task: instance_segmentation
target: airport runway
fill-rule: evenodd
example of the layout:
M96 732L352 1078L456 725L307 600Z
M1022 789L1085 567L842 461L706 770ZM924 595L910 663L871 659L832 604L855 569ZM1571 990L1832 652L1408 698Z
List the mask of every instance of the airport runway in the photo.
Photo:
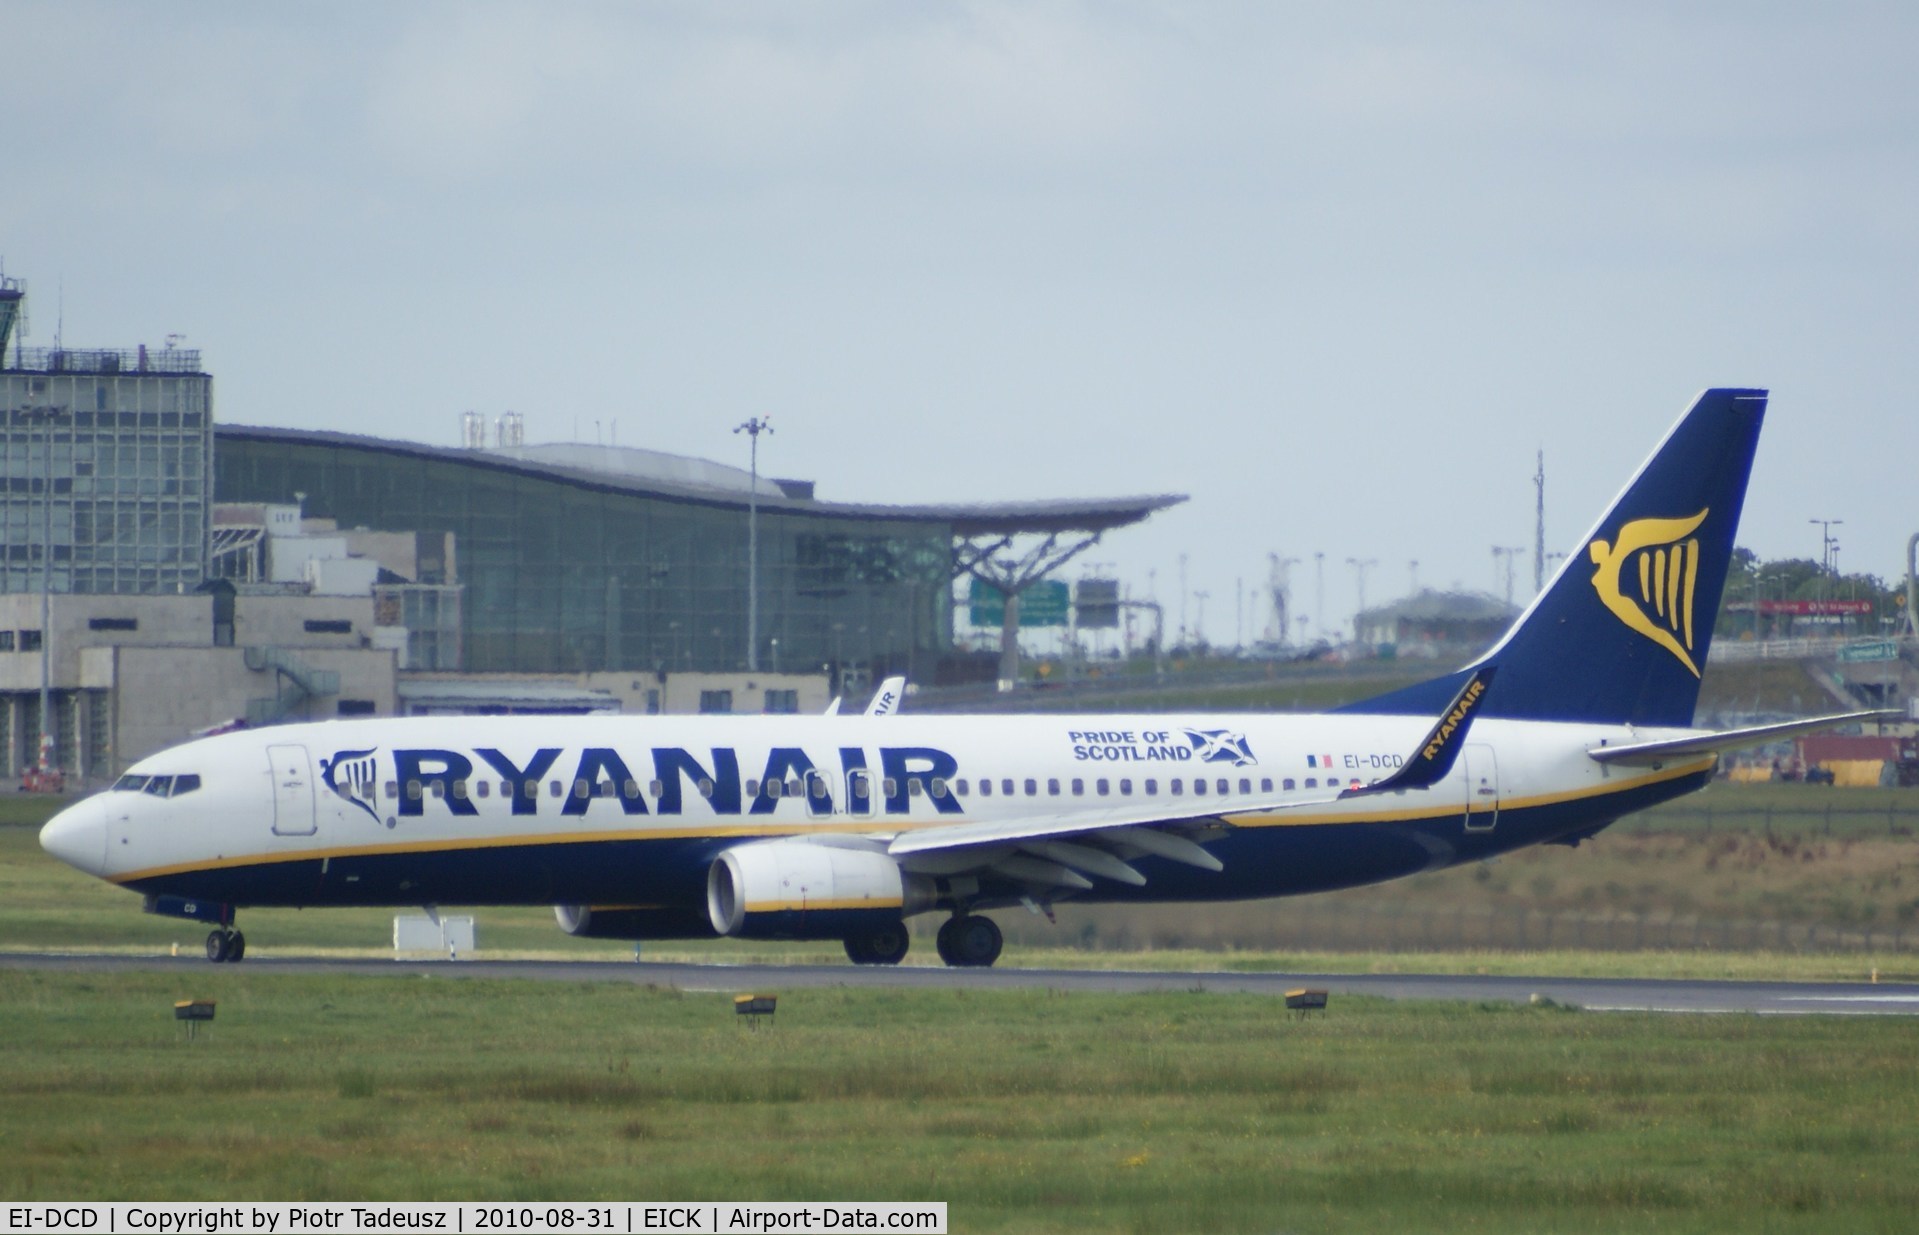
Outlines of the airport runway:
M700 965L645 962L490 960L424 962L359 959L254 957L243 962L245 972L275 974L409 974L466 980L513 979L633 983L728 994L842 986L914 989L1041 989L1094 992L1186 991L1276 997L1300 987L1393 999L1523 1003L1538 997L1595 1011L1855 1015L1919 1015L1919 984L1819 983L1426 975L1228 973L997 968L980 970L916 967ZM73 972L174 972L185 976L207 971L204 958L0 953L0 969L54 969Z

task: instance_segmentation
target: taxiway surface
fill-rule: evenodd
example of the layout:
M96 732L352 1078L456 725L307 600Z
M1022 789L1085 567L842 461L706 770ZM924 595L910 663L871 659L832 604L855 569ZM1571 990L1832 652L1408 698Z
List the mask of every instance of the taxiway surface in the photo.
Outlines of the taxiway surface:
M982 970L916 966L874 967L843 965L702 965L636 961L498 960L428 961L257 956L242 962L247 972L281 974L417 975L466 980L507 979L616 982L673 987L692 992L739 993L827 987L884 987L910 989L1041 989L1094 992L1182 991L1277 996L1301 987L1391 999L1523 1003L1539 998L1594 1011L1702 1013L1919 1015L1919 984L1824 983L1443 975L1182 972L1000 968ZM208 963L199 957L0 953L0 968L98 972L204 972Z

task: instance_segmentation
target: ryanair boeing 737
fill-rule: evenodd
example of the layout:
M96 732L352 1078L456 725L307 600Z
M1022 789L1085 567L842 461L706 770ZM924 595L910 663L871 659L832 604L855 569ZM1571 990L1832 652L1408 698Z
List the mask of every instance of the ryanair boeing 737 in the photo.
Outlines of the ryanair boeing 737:
M1502 641L1457 673L1327 714L1005 716L867 715L411 718L330 721L213 735L140 760L114 786L63 811L43 828L42 846L68 864L145 895L147 910L209 922L208 959L238 961L246 948L235 917L240 907L554 904L560 927L575 935L654 940L705 937L840 939L855 963L897 964L909 950L908 917L943 912L936 949L949 966L991 966L1002 938L987 909L1078 901L1211 901L1299 894L1380 881L1544 843L1578 844L1620 817L1704 787L1722 751L1880 715L1866 712L1720 733L1690 727L1767 397L1763 390L1712 389L1698 398Z

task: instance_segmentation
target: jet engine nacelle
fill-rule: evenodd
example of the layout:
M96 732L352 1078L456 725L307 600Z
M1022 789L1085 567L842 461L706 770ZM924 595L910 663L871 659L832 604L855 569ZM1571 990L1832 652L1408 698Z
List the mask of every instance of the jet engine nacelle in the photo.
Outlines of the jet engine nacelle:
M706 914L693 907L600 907L581 905L554 905L554 913L560 928L568 934L577 937L628 940L649 940L711 939L716 933Z
M743 845L723 851L708 870L708 909L712 928L725 936L774 939L838 939L933 908L935 891L930 877L903 873L897 861L882 852L786 840Z

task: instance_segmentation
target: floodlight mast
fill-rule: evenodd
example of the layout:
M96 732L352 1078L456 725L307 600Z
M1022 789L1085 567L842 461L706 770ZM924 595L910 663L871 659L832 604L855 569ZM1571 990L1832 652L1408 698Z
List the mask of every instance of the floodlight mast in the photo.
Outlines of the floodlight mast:
M758 629L757 522L758 493L757 480L757 448L759 435L773 433L769 417L752 417L734 429L735 434L746 432L750 439L750 470L748 544L749 549L746 665L748 672L758 672Z

